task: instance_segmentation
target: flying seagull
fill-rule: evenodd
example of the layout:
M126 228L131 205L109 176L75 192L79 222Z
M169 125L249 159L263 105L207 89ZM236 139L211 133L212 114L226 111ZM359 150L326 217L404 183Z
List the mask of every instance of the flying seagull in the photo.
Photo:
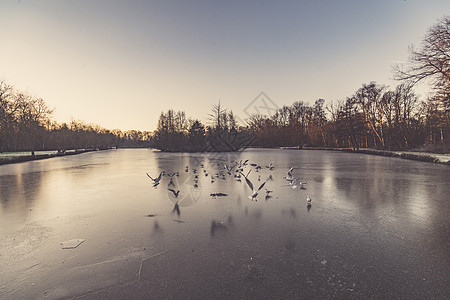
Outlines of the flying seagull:
M175 173L171 173L173 174L168 173L167 175L170 179L169 185L171 185L172 184L173 186L173 177L177 174Z
M146 173L149 178L154 182L154 185L152 186L156 187L159 184L161 179L164 174L164 172L161 172L158 177L154 178L153 178L147 173Z
M248 197L252 200L256 198L259 192L264 186L266 182L262 183L257 189L255 189L252 182L242 173L240 174L244 176L244 177L248 186L249 186L252 191L252 194Z
M180 191L178 191L180 190L176 191L172 189L168 188L168 190L172 192L175 198L178 198Z
M292 173L294 168L295 167L292 167L287 171L285 179L288 181L290 181L294 180Z
M266 196L270 196L270 193L274 192L271 190L265 189L266 195Z

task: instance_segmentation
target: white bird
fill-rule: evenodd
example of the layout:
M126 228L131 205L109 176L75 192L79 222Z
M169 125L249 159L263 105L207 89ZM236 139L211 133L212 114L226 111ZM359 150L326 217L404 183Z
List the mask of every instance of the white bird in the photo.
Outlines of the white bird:
M259 192L264 186L266 182L262 183L257 189L255 189L252 182L242 173L241 173L244 177L248 186L249 186L252 191L252 194L248 197L252 200L256 198Z
M312 200L313 199L309 196L307 196L307 203L310 207Z
M161 179L164 174L164 172L161 172L157 178L153 178L147 173L146 173L149 178L154 182L154 185L153 186L155 187L159 184Z
M288 181L290 181L294 180L292 173L294 168L295 167L292 167L287 171L285 179Z
M291 181L287 186L291 186L292 189L294 189L298 187L299 185L302 189L303 187L303 185L307 183L301 182L299 182L299 177L297 177Z

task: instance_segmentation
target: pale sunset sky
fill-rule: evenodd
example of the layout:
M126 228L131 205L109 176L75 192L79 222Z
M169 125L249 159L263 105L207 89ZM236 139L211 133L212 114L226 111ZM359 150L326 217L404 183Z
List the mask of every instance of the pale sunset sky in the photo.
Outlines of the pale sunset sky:
M92 0L14 1L0 0L0 79L20 90L44 99L51 108L55 108L54 119L59 122L69 122L72 118L111 129L155 130L160 113L169 109L182 110L191 118L197 118L206 123L211 107L220 100L224 107L242 118L246 117L244 110L262 91L279 107L301 101L311 104L320 97L328 102L347 98L365 83L375 81L379 84L394 86L392 67L395 62L407 62L409 45L419 46L426 31L442 17L450 14L450 0L312 1L98 1Z

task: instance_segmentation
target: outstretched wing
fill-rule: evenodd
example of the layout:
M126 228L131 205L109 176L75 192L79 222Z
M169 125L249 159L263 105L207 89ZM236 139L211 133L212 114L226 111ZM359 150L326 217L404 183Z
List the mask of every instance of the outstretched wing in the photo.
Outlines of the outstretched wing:
M263 183L259 186L258 191L262 189L264 186L266 182Z
M288 178L292 177L292 175L293 167L289 169L286 173L286 177L290 177Z
M161 172L156 180L159 180L157 181L161 180L163 173L164 172Z
M252 191L253 191L253 185L251 181L247 178L247 176L242 173L241 173L244 177L248 186L249 186Z
M155 179L154 179L147 173L145 174L153 181L155 181Z
M172 189L168 188L168 190L172 192L174 195L175 197L176 195L176 191Z

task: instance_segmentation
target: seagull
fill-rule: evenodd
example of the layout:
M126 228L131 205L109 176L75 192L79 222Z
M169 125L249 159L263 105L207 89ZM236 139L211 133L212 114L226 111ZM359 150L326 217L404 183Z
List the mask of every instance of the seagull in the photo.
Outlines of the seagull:
M231 172L235 166L234 164L233 167L230 163L230 165L224 164L224 169L226 169L228 174L231 175Z
M266 196L270 196L270 193L274 192L271 190L265 189L266 195Z
M241 182L241 174L239 173L237 174L234 175L234 176L236 179L236 181Z
M219 192L217 193L211 193L210 196L214 198L218 197L227 196L228 196L228 195L224 193Z
M291 167L286 174L285 180L286 179L287 181L291 181L294 180L292 173L294 168L295 167Z
M176 191L172 189L167 189L172 192L175 198L178 198L178 196L180 192L179 190L177 191Z
M274 168L273 164L271 161L270 164L267 166L265 167L268 168L271 172Z
M294 178L296 179L291 180L289 184L286 186L291 186L292 189L294 189L298 187L299 185L302 189L303 187L303 185L307 183L299 182L299 177Z
M164 172L161 172L157 178L153 178L147 173L146 173L149 178L154 182L154 185L153 186L155 187L159 184L161 179L164 174Z
M177 174L175 173L171 173L173 174L168 173L167 175L170 179L169 185L172 184L173 184L173 177Z
M258 194L258 193L264 186L266 182L262 183L258 188L259 189L255 189L252 182L242 173L241 173L244 177L248 186L249 186L252 191L252 194L248 197L252 200L256 198Z
M307 202L308 206L311 206L312 198L309 196L307 196Z

